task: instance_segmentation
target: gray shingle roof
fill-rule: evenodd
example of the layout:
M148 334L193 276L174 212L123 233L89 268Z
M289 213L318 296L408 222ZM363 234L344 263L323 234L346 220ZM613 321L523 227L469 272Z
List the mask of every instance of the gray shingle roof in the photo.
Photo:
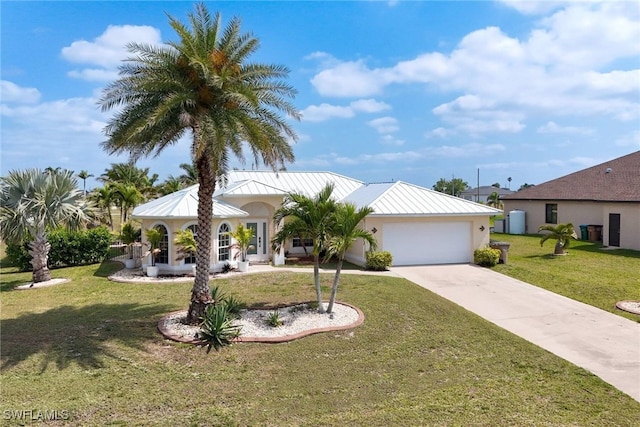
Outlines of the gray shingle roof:
M564 200L628 202L640 202L640 150L628 155L614 159L580 171L501 197L504 200Z

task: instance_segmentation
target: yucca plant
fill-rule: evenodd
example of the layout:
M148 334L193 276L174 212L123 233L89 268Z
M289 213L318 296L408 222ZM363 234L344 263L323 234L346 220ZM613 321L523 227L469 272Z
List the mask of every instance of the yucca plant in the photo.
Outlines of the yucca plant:
M556 239L556 244L554 250L554 255L566 255L565 248L569 246L572 238L577 240L577 235L571 222L566 224L548 225L543 225L539 227L538 231L547 231L541 238L540 245L543 246L544 242L550 239Z
M213 347L217 352L223 347L232 344L235 339L239 336L241 327L233 324L233 319L226 304L225 303L207 305L201 325L201 331L197 336L203 343L202 345L207 347L207 354Z

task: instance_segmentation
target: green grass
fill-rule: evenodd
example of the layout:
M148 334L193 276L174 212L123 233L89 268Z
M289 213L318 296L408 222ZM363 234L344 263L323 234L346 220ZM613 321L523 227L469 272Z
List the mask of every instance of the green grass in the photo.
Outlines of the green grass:
M640 404L591 374L507 332L424 289L402 279L378 276L344 275L338 298L362 308L367 320L354 330L319 334L285 344L238 344L207 355L203 349L167 341L156 331L157 321L167 312L186 308L191 284L123 284L110 282L105 278L117 265L108 263L101 266L87 266L53 271L54 277L69 277L73 281L53 287L22 291L11 290L15 285L29 281L29 273L7 273L0 276L2 283L2 396L0 411L25 409L69 411L71 418L65 425L264 425L269 426L298 425L563 426L633 426L640 417ZM313 300L312 274L283 272L215 279L225 290L252 305L260 306ZM329 291L332 275L322 275L324 291Z
M620 310L615 307L616 302L623 300L640 300L640 251L616 249L617 250L602 249L601 244L584 241L572 241L568 249L568 256L553 256L555 241L548 240L541 248L539 236L523 235L493 234L491 239L510 242L507 265L499 264L494 270L537 286L633 320L639 320L640 316Z

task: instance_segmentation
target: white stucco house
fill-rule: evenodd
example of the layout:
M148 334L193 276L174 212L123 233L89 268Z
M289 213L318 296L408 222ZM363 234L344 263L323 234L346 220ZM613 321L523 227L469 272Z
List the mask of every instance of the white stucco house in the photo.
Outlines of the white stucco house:
M373 232L378 242L378 250L391 251L394 265L410 265L456 263L470 263L473 258L473 250L489 244L489 217L503 211L404 182L366 184L361 181L330 172L231 171L227 176L227 185L216 190L213 199L211 270L219 270L226 262L233 262L235 256L231 241L227 233L241 223L255 231L253 246L248 259L253 262L270 262L278 265L284 263L286 254L304 253L304 246L312 243L295 239L287 243L280 253L274 253L270 241L276 231L272 216L287 193L296 192L314 196L328 183L334 183L334 197L339 201L347 201L359 206L371 206L375 211L365 219L363 227ZM197 186L193 186L135 207L132 217L142 223L143 228L159 227L166 234L157 264L163 272L176 273L190 271L194 258L176 261L176 249L172 237L177 230L190 228L197 234ZM367 247L363 242L356 242L347 255L347 260L364 266Z

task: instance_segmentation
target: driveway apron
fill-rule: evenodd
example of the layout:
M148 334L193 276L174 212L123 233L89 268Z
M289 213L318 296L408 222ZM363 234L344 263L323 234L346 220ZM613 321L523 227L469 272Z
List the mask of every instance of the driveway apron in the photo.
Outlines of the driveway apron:
M616 315L484 268L471 265L439 265L428 266L394 267L393 272L451 301L509 331L589 371L640 402L640 323Z

